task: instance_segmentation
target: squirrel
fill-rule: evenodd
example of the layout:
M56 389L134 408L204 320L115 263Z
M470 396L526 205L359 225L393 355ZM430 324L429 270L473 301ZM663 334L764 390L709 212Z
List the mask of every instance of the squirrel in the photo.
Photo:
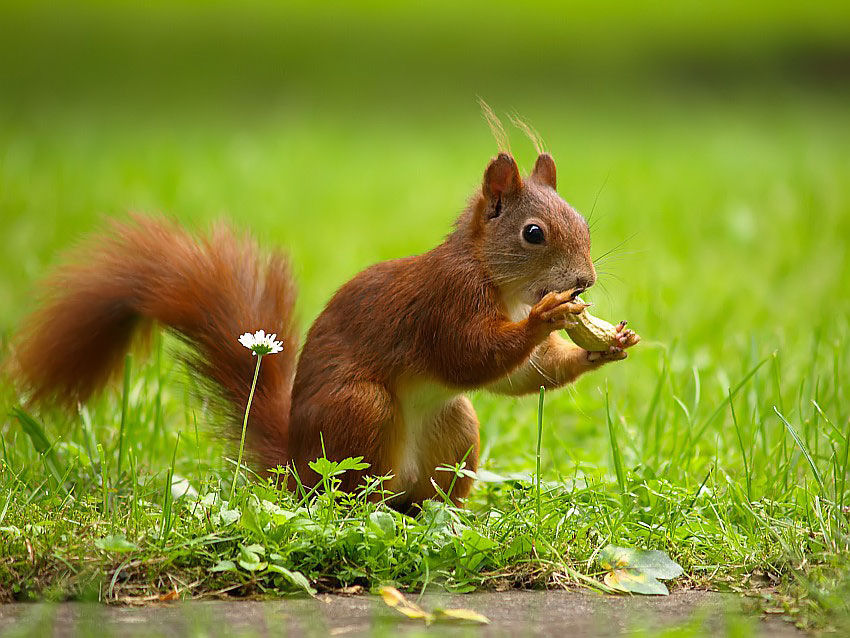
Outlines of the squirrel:
M80 254L49 278L42 303L26 321L12 348L18 383L32 402L53 402L70 408L92 396L120 366L134 335L159 322L187 343L192 370L239 431L255 363L236 339L243 331L261 329L279 334L284 350L263 360L248 423L247 445L252 461L262 469L291 464L304 485L314 486L320 478L307 464L324 454L330 461L362 455L369 469L342 474L342 490L356 490L365 475L391 475L384 487L396 495L389 504L404 512L437 495L432 481L447 493L452 475L434 468L464 461L468 469L477 470L480 426L466 391L481 389L514 396L562 386L606 363L623 359L640 337L620 323L616 343L607 352L587 352L557 334L586 306L575 297L596 282L588 223L556 191L556 165L549 153L539 153L532 172L523 179L512 155L501 151L486 167L481 185L443 242L426 253L373 264L341 287L314 321L298 356L299 337L294 314L295 288L285 254L261 251L254 242L222 224L198 239L175 222L141 215L112 225L112 229L83 245ZM450 497L458 505L467 498L474 480L467 475L457 478Z

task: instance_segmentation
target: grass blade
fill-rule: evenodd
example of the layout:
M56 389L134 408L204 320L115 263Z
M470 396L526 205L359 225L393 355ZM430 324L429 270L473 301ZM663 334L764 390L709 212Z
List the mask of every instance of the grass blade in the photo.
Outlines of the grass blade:
M536 460L536 500L537 520L539 525L541 517L541 451L544 401L545 387L541 384L539 394L537 420L537 437Z
M50 442L40 422L23 409L18 407L13 407L11 411L13 416L17 419L23 430L29 437L35 449L42 459L46 467L55 480L58 486L62 486L62 478L63 472L60 463Z
M709 426L726 407L728 399L723 399L705 421L700 425L696 434L690 438L689 443L694 442L699 440ZM740 390L771 357L769 356L763 359L750 370L739 383L734 386L730 393L733 398Z
M615 430L615 426L611 417L610 408L609 395L608 390L606 385L605 401L606 405L606 417L617 479L621 494L624 500L626 495L625 476L621 453Z
M172 484L175 468L177 456L177 451L180 440L180 433L178 432L171 463L168 470L164 490L160 529L160 537L161 547L164 547L171 529L173 518L172 514L173 504Z
M129 401L130 383L130 376L132 359L132 355L128 353L125 358L122 395L122 405L120 422L118 451L117 476L120 481L122 470L122 464L124 453L125 430L127 419Z
M101 477L101 491L102 509L104 517L108 516L109 512L108 482L109 476L106 455L102 444L97 444L97 449L100 461Z
M818 469L805 444L793 427L783 415L776 406L773 406L773 410L779 417L784 424L786 428L792 436L812 469L813 474L819 486L821 495L825 495L825 489L824 482Z
M752 493L751 478L749 464L739 423L735 411L731 388L727 390L729 405L735 429L744 466L745 476L747 491L747 497L749 501L752 501Z

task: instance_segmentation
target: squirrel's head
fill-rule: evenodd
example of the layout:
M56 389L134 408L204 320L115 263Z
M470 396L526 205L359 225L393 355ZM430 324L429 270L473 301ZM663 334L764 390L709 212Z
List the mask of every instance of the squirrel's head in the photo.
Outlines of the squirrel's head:
M547 153L540 154L530 175L523 181L514 158L503 152L491 161L485 172L480 196L476 203L473 222L481 259L504 295L519 303L533 305L548 292L576 290L576 295L596 282L596 273L590 254L590 238L588 224L584 218L556 193L556 168L553 158Z

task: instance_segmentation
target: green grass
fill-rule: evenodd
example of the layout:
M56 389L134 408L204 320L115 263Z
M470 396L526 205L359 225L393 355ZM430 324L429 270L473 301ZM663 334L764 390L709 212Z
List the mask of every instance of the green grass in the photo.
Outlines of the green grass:
M546 393L538 496L534 473L537 462L537 399L472 395L482 424L482 467L503 475L525 473L528 478L478 483L466 510L433 503L414 519L368 503L364 493L289 493L255 480L239 486L227 504L236 453L211 435L206 407L194 398L191 380L170 354L176 344L157 338L148 356L133 356L121 381L73 415L22 412L10 383L0 386L5 411L0 426L0 597L118 601L165 595L176 587L183 597L268 594L392 583L409 589L582 586L602 578L595 556L607 544L663 550L684 567L686 575L673 585L753 592L762 607L806 623L848 627L850 392L850 306L846 295L850 272L850 125L845 94L773 83L756 91L636 87L532 95L484 94L500 112L516 108L543 134L559 165L559 192L591 218L595 256L600 256L600 284L589 293L600 316L628 320L644 339L627 360L589 375L567 390ZM302 325L307 326L337 286L374 261L427 250L447 232L495 150L470 91L453 87L443 106L438 96L409 108L366 96L314 108L308 100L245 104L224 94L214 107L200 99L142 113L126 105L81 99L66 108L34 91L0 104L0 222L5 246L0 257L0 329L8 338L34 305L34 284L76 238L126 210L163 211L199 229L222 217L291 252L299 282ZM534 158L529 144L516 132L513 151L527 169Z

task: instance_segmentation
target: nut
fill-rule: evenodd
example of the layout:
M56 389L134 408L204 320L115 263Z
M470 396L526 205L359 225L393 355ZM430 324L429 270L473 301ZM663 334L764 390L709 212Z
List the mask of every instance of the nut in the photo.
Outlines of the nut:
M618 338L620 333L615 326L604 320L589 314L585 308L578 314L574 315L576 325L565 329L571 340L580 347L589 351L608 351L611 346L619 345ZM577 298L577 302L584 303Z

